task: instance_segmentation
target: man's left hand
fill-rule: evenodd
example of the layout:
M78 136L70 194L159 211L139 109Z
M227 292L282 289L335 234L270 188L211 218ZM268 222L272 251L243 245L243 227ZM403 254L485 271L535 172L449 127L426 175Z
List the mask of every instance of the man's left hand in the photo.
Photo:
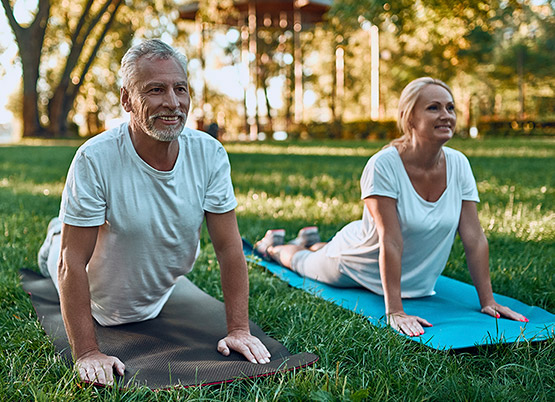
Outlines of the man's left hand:
M217 350L224 356L230 356L230 349L240 353L248 360L253 363L258 363L262 364L269 363L271 355L262 342L256 337L251 335L249 331L241 330L236 330L229 332L227 336L218 342Z

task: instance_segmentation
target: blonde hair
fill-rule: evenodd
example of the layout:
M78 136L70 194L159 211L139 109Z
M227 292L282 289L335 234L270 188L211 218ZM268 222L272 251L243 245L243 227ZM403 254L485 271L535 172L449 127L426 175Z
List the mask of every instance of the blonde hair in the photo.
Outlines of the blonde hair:
M412 133L410 119L417 100L422 90L429 85L439 85L448 91L452 98L454 97L449 86L440 80L429 77L421 77L410 82L403 90L399 99L398 110L397 126L401 134L399 138L393 140L385 147L396 146L401 150L405 148L409 144L412 139Z

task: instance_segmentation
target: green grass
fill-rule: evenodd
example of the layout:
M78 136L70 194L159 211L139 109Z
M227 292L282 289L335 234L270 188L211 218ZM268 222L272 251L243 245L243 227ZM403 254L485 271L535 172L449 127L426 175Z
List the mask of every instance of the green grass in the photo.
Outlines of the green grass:
M143 388L125 391L80 386L72 370L62 363L39 325L30 301L21 288L17 271L21 266L37 270L36 257L49 219L57 213L65 175L75 149L71 147L0 146L0 336L2 344L0 359L0 400L163 400L311 400L551 400L555 400L555 339L536 344L521 343L481 349L475 354L434 351L395 335L392 331L373 327L364 318L288 286L253 263L249 267L251 286L250 313L252 319L293 353L306 351L318 354L321 360L314 366L298 372L210 387L154 392ZM493 285L495 291L555 312L554 262L555 246L555 140L512 139L480 141L451 141L450 146L461 150L469 156L480 190L479 216L490 242ZM239 206L237 210L241 233L250 241L255 241L269 228L284 227L291 239L300 227L317 223L324 238L330 237L347 222L360 218L362 209L358 181L367 158L382 147L383 143L353 142L227 144ZM207 234L203 231L203 252L190 278L208 293L220 298L219 271ZM461 245L457 239L444 274L470 283Z

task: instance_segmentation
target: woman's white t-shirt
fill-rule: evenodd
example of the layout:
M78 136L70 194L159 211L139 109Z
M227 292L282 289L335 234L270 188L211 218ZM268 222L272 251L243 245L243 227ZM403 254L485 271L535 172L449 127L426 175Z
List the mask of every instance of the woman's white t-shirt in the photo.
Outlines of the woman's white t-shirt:
M425 201L415 190L405 169L397 149L393 146L382 150L371 157L364 169L361 179L361 199L374 195L390 197L397 200L396 205L403 241L401 285L401 295L406 298L427 296L435 294L434 289L435 283L446 265L458 227L463 200L479 202L476 184L470 165L466 157L460 152L447 147L442 147L446 160L446 169L447 185L445 191L436 202ZM326 252L329 257L338 258L340 271L373 292L383 294L378 262L379 258L379 238L373 219L367 208L364 208L362 220L352 222L339 231L329 244Z
M62 197L60 219L66 224L83 227L100 226L94 251L87 267L91 298L92 315L102 325L113 325L144 320L156 317L170 295L177 278L191 270L197 255L201 228L205 212L224 213L234 209L237 205L231 181L228 156L220 142L206 134L186 128L179 137L179 153L172 171L160 171L151 167L137 154L131 140L127 122L87 141L77 152L71 165Z

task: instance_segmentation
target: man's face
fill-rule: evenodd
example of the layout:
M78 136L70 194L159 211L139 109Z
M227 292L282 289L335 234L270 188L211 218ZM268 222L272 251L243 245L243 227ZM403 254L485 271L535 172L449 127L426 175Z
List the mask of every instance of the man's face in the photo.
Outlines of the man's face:
M154 58L150 59L143 57L137 61L138 73L132 88L126 88L122 93L122 103L126 111L130 112L132 130L139 130L159 141L169 142L175 140L182 131L185 124L190 105L190 97L186 74L180 63L173 58Z

